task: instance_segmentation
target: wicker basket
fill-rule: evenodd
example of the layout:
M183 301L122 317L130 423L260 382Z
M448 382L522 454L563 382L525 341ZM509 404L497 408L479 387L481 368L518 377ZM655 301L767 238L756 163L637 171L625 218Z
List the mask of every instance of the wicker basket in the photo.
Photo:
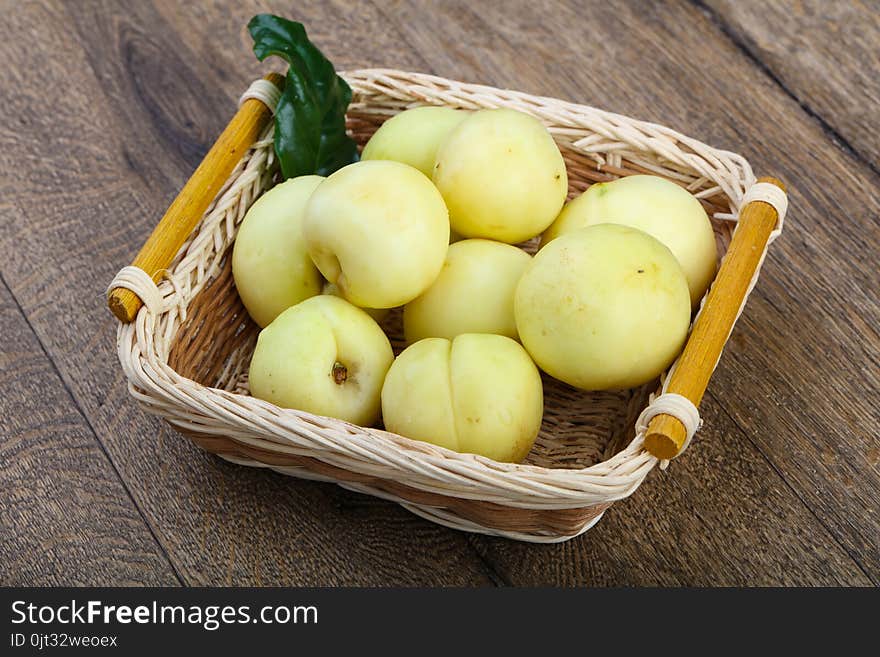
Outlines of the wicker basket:
M111 286L112 294L130 294L137 311L118 325L118 353L134 398L206 450L243 465L266 467L291 476L335 482L346 488L397 502L416 514L454 528L538 542L564 541L589 529L613 502L629 496L661 460L644 449L648 403L662 388L659 382L629 391L587 393L545 377L545 418L534 448L522 464L499 463L476 455L461 454L372 428L275 406L248 395L247 371L258 329L245 312L233 283L229 254L238 226L251 203L277 180L269 115L273 88L262 82L252 88L234 121L247 111L252 119L244 151L226 143L232 124L212 151L225 148L230 165L213 187L206 181L207 158L187 186L191 197L182 201L197 227L190 233L179 207L164 218L165 238L155 232L133 265L122 270ZM407 107L427 104L466 108L510 107L532 114L545 123L557 141L568 166L570 197L578 194L594 182L644 172L665 176L695 193L711 216L720 254L728 250L746 193L756 182L748 162L737 154L717 150L666 128L576 104L423 75L390 70L362 70L344 74L355 94L348 115L351 132L362 145L384 120ZM760 255L746 275L747 284L726 327L728 333L754 281L769 242L779 233L775 213L784 214L784 200L760 197L752 204L773 216L762 240L745 245ZM385 326L397 351L402 347L399 311L390 313ZM168 245L167 223L177 221L178 244ZM163 265L156 258L157 243L168 254ZM702 365L706 380L718 357ZM714 312L705 302L701 315ZM682 381L695 375L681 371Z

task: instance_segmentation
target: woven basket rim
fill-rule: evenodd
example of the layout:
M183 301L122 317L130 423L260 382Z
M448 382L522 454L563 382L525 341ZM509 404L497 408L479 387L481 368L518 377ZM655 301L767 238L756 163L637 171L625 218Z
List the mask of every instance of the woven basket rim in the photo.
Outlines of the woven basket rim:
M635 124L664 134L682 143L699 147L727 156L743 165L746 180L749 184L755 179L748 159L738 152L714 147L662 124L602 109L595 106L538 94L533 94L513 89L497 87L474 82L470 82L424 73L384 67L367 67L338 72L349 83L358 83L378 80L383 78L396 79L417 80L440 85L448 85L478 93L482 92L496 94L500 92L511 98L517 98L538 105L550 105L576 112L590 111L608 118L631 124ZM741 197L731 200L738 201ZM752 174L750 179L748 173Z
M583 468L552 468L524 463L511 463L496 461L477 454L459 452L380 429L360 426L340 419L318 415L295 409L283 408L252 396L203 385L189 379L168 368L168 374L179 382L247 407L261 407L290 429L303 429L307 427L319 427L328 421L338 427L345 427L350 436L359 438L365 436L371 441L377 441L405 455L418 455L423 462L435 465L442 463L448 466L450 462L463 464L462 473L474 474L482 470L505 478L524 474L533 476L531 483L545 489L542 496L536 489L528 492L536 498L558 499L560 493L568 489L555 486L567 475L575 476L584 482L588 481L596 485L614 483L614 470L623 465L632 465L633 458L642 457L634 469L641 470L650 464L650 469L660 461L641 448L643 439L637 436L612 457ZM280 451L298 455L300 451L279 442ZM458 496L484 500L484 495L459 491ZM564 501L557 508L569 508L576 505ZM544 503L540 508L556 508L558 506ZM315 456L320 459L334 466L334 461ZM436 488L433 492L450 492L445 489ZM253 440L239 439L246 443L258 443ZM171 424L177 426L179 422L169 418ZM192 426L184 426L187 430L196 431ZM519 506L512 502L504 502L514 506ZM529 504L523 508L535 508ZM508 483L516 483L515 478Z

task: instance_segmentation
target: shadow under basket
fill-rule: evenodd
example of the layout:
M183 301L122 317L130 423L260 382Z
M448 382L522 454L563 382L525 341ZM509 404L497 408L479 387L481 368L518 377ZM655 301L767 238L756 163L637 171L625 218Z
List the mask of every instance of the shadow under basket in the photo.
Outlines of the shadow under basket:
M545 413L539 437L523 464L500 463L475 455L458 453L383 431L273 405L249 396L247 372L259 328L249 318L236 291L231 272L231 249L239 224L253 201L278 180L268 111L262 104L273 106L272 89L262 80L245 99L238 115L259 105L264 114L243 157L235 156L234 169L219 182L181 248L173 247L173 261L160 267L125 267L110 288L132 290L144 306L118 328L118 351L133 397L204 449L238 464L271 468L288 475L337 483L345 488L395 501L414 513L449 527L536 542L568 540L590 528L613 502L632 494L660 460L644 449L645 426L637 420L669 377L634 390L584 393L544 375ZM462 109L508 107L532 114L545 123L558 144L568 167L570 199L594 183L640 173L659 174L684 186L700 199L712 221L720 255L728 251L747 192L757 182L747 161L739 155L714 149L666 128L568 102L393 70L363 70L343 74L354 91L348 114L349 130L361 146L389 116L418 105L444 105ZM384 325L397 354L403 347L400 310L390 313ZM765 238L746 295L754 283L769 242L779 234L779 225ZM533 253L535 240L523 246ZM713 311L706 303L699 315Z

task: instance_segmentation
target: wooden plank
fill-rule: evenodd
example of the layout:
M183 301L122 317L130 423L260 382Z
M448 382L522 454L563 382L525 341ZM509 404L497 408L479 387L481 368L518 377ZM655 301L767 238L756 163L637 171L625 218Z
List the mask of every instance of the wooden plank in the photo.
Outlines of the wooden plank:
M824 122L855 152L871 164L875 170L880 170L880 136L876 128L876 114L880 99L880 6L874 1L829 2L825 0L777 0L770 2L755 0L703 0L722 27L752 56L758 59L798 102Z
M478 539L474 543L505 580L513 584L570 586L589 585L686 586L740 586L871 585L871 581L774 471L767 461L729 417L711 393L700 406L707 427L684 454L665 471L655 470L632 497L612 505L600 522L582 537L565 544L535 547L497 539ZM747 442L747 448L733 449L734 443Z
M705 16L684 1L658 4L593 2L587 7L530 1L498 5L451 2L432 5L433 18L422 21L425 3L378 4L403 41L425 58L427 69L440 75L575 100L668 125L714 145L744 152L760 174L771 173L789 184L791 203L787 232L773 249L760 282L710 384L710 391L739 429L725 445L729 457L712 462L715 468L728 468L751 451L763 455L768 464L735 489L759 489L766 478L786 494L789 516L803 503L876 584L880 579L880 477L877 445L880 410L871 400L880 398L880 308L875 254L880 246L876 223L880 208L877 176L848 152L828 139L820 125L759 69ZM697 530L690 513L682 508L672 523L674 535L652 534L650 541L671 547ZM595 556L587 538L569 548L569 562L589 563ZM747 557L719 550L717 568L730 567L729 579L740 577L734 563ZM536 555L536 569L551 579L561 566ZM524 560L534 552L519 553L499 570L530 569ZM671 467L700 476L690 453ZM734 491L712 504L734 510L742 501ZM702 488L696 485L687 495L709 516Z
M90 429L26 321L4 281L0 283L0 333L3 337L0 363L0 449L0 586L175 585L180 582ZM1 216L11 219L6 207Z
M16 121L0 125L0 170L19 174L0 179L0 197L13 208L0 228L3 273L38 335L174 564L186 584L393 585L490 585L493 576L462 535L417 519L397 506L350 493L333 486L295 480L264 471L229 465L196 449L192 443L137 409L129 398L114 350L116 322L104 307L103 290L116 270L129 260L230 115L244 81L222 79L203 55L188 50L179 34L145 3L33 3L17 6L0 27L0 95L5 112ZM30 48L22 48L15 34L40 34ZM200 29L197 25L181 28L187 34Z

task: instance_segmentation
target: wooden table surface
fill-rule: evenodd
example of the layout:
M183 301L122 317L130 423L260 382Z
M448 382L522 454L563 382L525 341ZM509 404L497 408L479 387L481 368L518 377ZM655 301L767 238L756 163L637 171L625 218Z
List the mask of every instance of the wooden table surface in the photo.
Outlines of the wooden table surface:
M0 486L0 585L118 584L171 585L876 585L880 580L880 129L880 3L819 0L618 2L324 1L298 2L134 0L4 1L0 4ZM251 14L267 10L298 19L339 69L374 66L409 69L582 102L673 127L705 142L745 154L759 175L774 174L789 184L791 202L785 235L775 245L701 406L706 425L687 454L663 473L656 469L631 499L616 504L588 534L561 545L537 546L451 531L419 519L393 504L321 484L228 464L200 450L132 403L115 354L115 321L104 306L104 289L117 270L128 262L234 111L238 95L267 68L256 62L244 27Z

